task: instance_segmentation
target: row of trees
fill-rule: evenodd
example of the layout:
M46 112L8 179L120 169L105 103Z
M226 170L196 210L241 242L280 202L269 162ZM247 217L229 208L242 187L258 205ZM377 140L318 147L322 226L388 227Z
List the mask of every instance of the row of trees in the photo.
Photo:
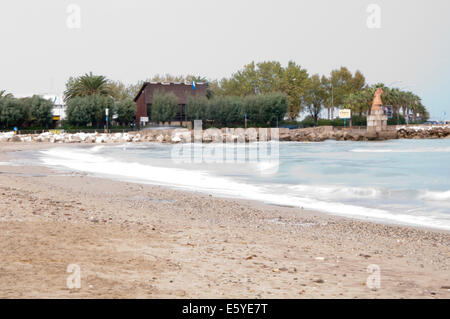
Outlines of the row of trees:
M374 91L379 87L384 89L383 104L392 106L394 114L402 114L407 118L411 111L414 119L418 115L423 119L428 119L428 114L419 97L414 93L387 87L383 84L368 85L363 74L359 71L353 73L344 67L332 71L328 76L310 75L306 69L291 60L285 67L275 60L258 63L252 62L228 78L212 81L200 76L189 75L185 76L157 75L146 80L156 82L210 82L206 98L191 98L188 103L186 113L189 120L200 119L213 121L221 125L242 123L245 115L250 122L255 124L274 123L283 119L296 120L300 113L305 112L317 123L321 115L326 109L329 120L334 118L335 108L349 108L361 118L369 114ZM67 116L69 124L77 126L91 125L102 128L106 123L105 108L110 110L109 123L113 119L121 125L128 125L135 121L136 107L133 99L144 82L128 86L118 81L112 81L103 76L90 73L82 76L70 78L67 82L64 97L67 104ZM48 127L52 121L51 109L53 103L36 96L19 100L0 90L0 125L4 127L10 126L33 125ZM178 103L174 95L155 94L151 115L153 120L163 122L172 120L178 112Z
M213 82L211 86L215 95L230 95L243 96L276 92L281 92L287 95L289 104L287 115L291 120L295 120L301 111L314 111L318 108L320 103L320 108L325 107L329 109L328 118L333 117L334 107L339 107L342 103L344 97L350 93L361 90L365 85L365 79L361 72L357 71L353 75L345 66L338 70L333 70L329 77L316 75L310 76L306 70L291 60L285 68L278 61L266 61L268 62L255 63L253 62L247 65L241 70L235 73L229 78L225 78L220 81Z
M388 105L392 107L394 114L399 115L407 119L412 112L413 121L415 121L418 115L424 120L428 119L429 115L419 96L411 92L401 90L397 88L390 88L381 83L374 85L364 87L361 91L353 92L345 97L343 101L344 107L349 108L355 113L361 115L370 113L370 108L374 93L377 88L381 87L384 92L382 98L384 105Z
M53 117L52 114L53 103L50 101L36 95L32 97L22 98L15 98L12 94L8 94L4 91L0 91L0 127L3 129L10 129L14 127L26 127L35 126L44 128L48 128L51 126Z
M418 114L423 120L428 118L428 113L418 96L411 92L406 92L399 89L386 87L384 84L368 85L363 74L359 71L353 73L344 67L334 70L327 76L309 75L305 69L291 60L285 68L277 60L258 63L251 62L229 78L225 78L219 81L209 83L214 96L245 96L257 94L264 94L274 92L281 92L287 95L289 101L287 116L290 120L295 120L301 112L306 112L316 123L325 109L329 120L334 118L336 108L351 108L356 115L365 116L369 113L374 91L381 86L384 90L383 103L392 107L395 114L402 112L405 117L412 111L414 119Z
M157 75L146 80L153 82L209 82L207 98L191 99L187 106L188 119L198 119L211 120L221 124L242 122L246 113L249 120L260 124L266 122L268 116L281 121L285 117L289 120L296 120L300 113L307 113L316 124L325 110L329 120L334 119L336 109L349 108L362 119L369 114L374 92L379 86L384 89L383 104L391 106L395 117L399 118L400 113L407 118L411 111L415 120L418 114L422 120L428 119L428 112L417 95L411 92L406 92L396 88L390 88L383 84L368 85L363 74L359 70L353 73L344 67L331 71L328 76L315 74L310 75L306 69L291 60L285 67L276 61L267 61L259 63L251 62L228 78L220 80L208 81L205 77L190 75L185 76ZM131 98L136 95L143 82L139 82L134 85L126 86L120 82L112 82L101 76L95 76L91 73L79 78L70 79L67 85L66 98L70 99L74 96L98 95L112 98L116 101L114 110L122 123L127 123L134 116L131 110ZM175 96L160 94L156 94L152 109L149 113L154 121L171 121L176 115L179 107ZM266 97L271 94L282 94L286 100L286 112L282 115L275 113L262 117L247 109L253 99L258 103L264 103ZM259 109L267 108L261 104ZM102 122L98 120L91 123Z
M198 96L192 96L188 98L185 111L186 118L191 121L196 120L202 120L206 122L211 122L215 125L222 126L230 126L242 123L246 117L250 123L256 125L275 125L284 118L287 111L288 103L287 96L281 93L269 93L260 95L250 95L244 98L236 96L218 96L209 98ZM178 110L178 101L175 94L155 91L153 98L153 103L150 110L152 120L158 122L165 122L173 120Z

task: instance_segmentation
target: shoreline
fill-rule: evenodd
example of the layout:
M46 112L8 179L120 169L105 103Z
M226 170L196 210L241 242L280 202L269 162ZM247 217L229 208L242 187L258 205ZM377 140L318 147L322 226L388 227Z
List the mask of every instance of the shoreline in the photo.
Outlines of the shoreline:
M208 143L218 143L265 142L270 141L291 142L322 142L327 140L346 141L380 141L400 139L450 139L450 125L445 124L432 126L426 125L392 125L381 131L368 131L364 128L358 127L350 127L346 128L329 126L322 126L307 128L292 129L284 128L212 128L201 130L183 128L146 130L117 133L85 133L45 132L38 134L28 134L16 135L12 132L0 133L0 142L22 142L78 144L124 143L129 142L135 143L146 142L169 143L173 144L197 142Z
M43 167L2 165L0 169L1 224L2 259L0 266L4 271L0 287L0 297L58 297L190 298L449 298L449 256L450 235L448 231L368 222L328 214L237 199L228 199L155 186L108 180L76 173L66 174ZM4 152L62 146L48 143L0 143L0 162L6 161ZM79 263L82 270L82 288L76 291L70 290L65 286L67 264ZM366 268L371 264L380 265L382 277L380 289L371 290L364 284L368 275Z
M323 217L327 216L332 218L343 219L388 226L412 228L420 230L444 233L445 234L450 234L450 230L437 227L425 226L407 223L389 221L378 219L371 219L368 217L359 217L328 212L312 209L300 207L267 202L255 199L251 199L215 194L207 194L207 192L198 191L193 189L184 189L181 187L172 187L155 183L145 183L137 181L123 180L117 178L92 174L88 173L75 171L75 174L79 174L86 177L100 179L106 182L111 182L128 183L145 186L156 187L167 190L189 194L196 196L211 196L215 198L229 200L240 203L252 203L253 206L268 207L278 207L284 209L290 209L312 214ZM92 145L87 144L73 144L37 143L0 143L0 151L6 150L7 153L0 154L0 164L4 163L3 167L12 166L5 162L1 160L16 158L12 155L16 152L62 147L92 147ZM19 167L27 167L32 171L42 169L59 174L63 174L73 171L68 168L54 168L43 165L23 165L18 166ZM126 143L119 143L125 145Z
M433 221L417 220L411 220L405 217L400 218L388 211L381 211L381 217L377 207L353 207L352 204L343 204L347 206L337 210L326 207L318 208L313 205L307 205L303 208L304 204L291 205L282 200L247 196L242 196L238 193L224 193L220 191L209 189L203 189L199 190L192 186L187 186L183 184L167 184L161 180L157 181L145 180L138 177L128 177L111 173L88 172L80 171L80 174L84 174L91 177L102 178L109 181L118 181L134 183L141 185L146 185L157 186L177 191L191 193L196 195L209 194L218 198L229 199L237 201L251 202L257 204L267 205L281 207L290 207L294 209L304 209L310 211L314 211L319 214L336 217L346 218L359 221L395 226L413 227L421 229L450 232L450 228L446 225L442 225ZM50 149L56 147L61 147L66 148L67 146L76 147L82 149L96 147L95 144L71 144L37 143L38 145L31 143L22 144L16 143L17 147L11 147L12 150L22 149L26 151L40 149ZM58 167L41 165L37 164L38 167L45 167L62 172L72 171L67 167ZM112 147L121 147L121 145L133 145L130 143L106 144ZM150 142L145 144L152 145L160 144ZM351 212L355 208L359 208L358 212ZM297 142L282 142L285 143L299 143ZM27 165L37 165L35 164L24 164ZM367 210L363 213L361 210Z

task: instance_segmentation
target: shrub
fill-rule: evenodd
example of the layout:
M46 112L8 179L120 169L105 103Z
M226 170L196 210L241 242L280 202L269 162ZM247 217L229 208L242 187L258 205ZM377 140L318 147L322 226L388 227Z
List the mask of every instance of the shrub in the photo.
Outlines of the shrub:
M156 90L153 95L153 103L151 109L151 117L153 121L158 122L170 122L176 116L178 108L178 100L176 96L171 92L166 93Z
M243 102L241 98L229 96L221 96L209 100L208 112L207 117L208 119L213 121L218 124L225 126L240 122L243 122L244 118L243 107Z
M31 105L30 106L31 119L37 126L42 127L48 128L52 123L53 116L52 111L54 104L49 100L47 100L39 96L33 96L30 101Z
M10 128L16 126L20 127L29 119L29 115L26 108L24 103L22 101L12 97L6 97L0 99L0 125L5 128Z
M198 119L213 121L215 127L226 126L231 127L237 125L241 126L244 122L244 115L247 114L248 123L261 126L274 125L283 120L288 108L288 103L286 95L279 93L273 93L264 95L252 95L245 98L230 96L219 96L209 99L201 97L192 97L188 98L187 109L189 121Z
M273 125L282 120L283 120L288 108L288 100L286 94L276 93L271 93L263 96L264 98L261 111L261 118L262 122Z
M357 126L367 126L367 120L366 116L363 116L356 115L352 116L352 125Z
M136 103L130 98L117 102L115 112L117 113L118 117L118 122L122 125L127 125L131 123L135 120L136 114Z
M107 97L95 95L80 97L76 97L69 100L67 104L67 120L69 124L77 126L86 126L90 124L94 126L101 127L106 124L106 118L105 109L108 108L113 111L113 103L112 99Z
M283 120L288 108L288 103L286 95L279 93L269 93L271 94L249 96L245 98L244 103L244 109L246 114L249 121L253 123L274 125L278 121Z
M388 125L402 125L406 124L406 120L404 116L398 113L394 113L392 116L392 118L388 119Z
M186 108L187 118L192 121L195 120L205 120L207 119L209 103L207 98L206 97L198 96L189 96L187 101Z

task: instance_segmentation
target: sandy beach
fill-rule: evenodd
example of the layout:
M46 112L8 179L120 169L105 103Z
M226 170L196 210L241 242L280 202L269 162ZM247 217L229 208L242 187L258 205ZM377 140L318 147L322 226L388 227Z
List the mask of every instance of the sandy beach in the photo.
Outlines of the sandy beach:
M26 150L59 146L45 143L0 143L0 250L0 298L450 298L450 232L358 221L295 208L272 206L250 201L227 199L157 187L91 177L75 172L63 172L37 166L14 166L4 163ZM79 265L81 272L81 289L67 288L68 267L72 264ZM368 265L379 265L381 286L376 290L366 286Z

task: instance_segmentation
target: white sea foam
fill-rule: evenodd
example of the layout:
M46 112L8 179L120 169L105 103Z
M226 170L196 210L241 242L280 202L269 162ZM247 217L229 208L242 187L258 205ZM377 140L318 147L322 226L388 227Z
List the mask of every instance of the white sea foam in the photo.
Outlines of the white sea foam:
M433 191L426 191L422 196L421 194L421 198L425 200L438 201L442 201L446 200L450 201L450 190L448 191L443 192Z
M450 147L433 147L435 148L425 147L422 148L418 147L420 148L400 149L365 149L367 148L354 149L350 150L351 152L360 153L424 153L445 152L450 152Z
M329 186L327 185L295 185L289 187L296 192L304 193L313 194L317 197L324 196L329 199L356 198L366 198L371 199L378 198L383 194L382 190L377 188L351 187L340 185Z
M277 193L275 189L286 189L286 185L262 185L238 182L230 178L216 176L206 171L191 170L168 167L158 167L145 164L121 161L96 154L96 150L80 149L54 149L41 151L42 156L41 160L45 165L63 167L90 173L101 176L142 183L155 184L184 189L198 191L221 196L241 198L260 201L271 204L301 207L333 214L368 220L429 227L450 230L450 223L445 219L437 219L431 216L408 214L379 209L364 207L338 202L333 199L337 197L346 195L357 196L364 198L374 198L379 196L380 190L374 188L370 189L344 187L340 188L298 185L289 187L287 191ZM325 200L308 197L311 192L317 192L322 193Z

